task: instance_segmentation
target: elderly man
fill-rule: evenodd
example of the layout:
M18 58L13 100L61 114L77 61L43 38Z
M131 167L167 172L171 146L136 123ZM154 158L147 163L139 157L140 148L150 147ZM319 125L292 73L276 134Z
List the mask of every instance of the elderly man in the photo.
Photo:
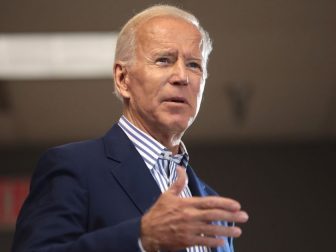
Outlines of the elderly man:
M192 124L199 110L207 73L206 66L211 47L210 39L193 15L172 6L154 6L133 17L123 28L118 38L114 68L115 89L117 94L123 101L123 114L117 124L101 139L74 143L50 149L40 160L32 181L30 194L25 203L18 219L13 248L13 252L63 252L170 251L232 251L232 237L238 237L242 231L231 223L247 222L247 214L240 210L240 205L237 201L219 196L199 179L189 165L189 157L181 138L188 127Z

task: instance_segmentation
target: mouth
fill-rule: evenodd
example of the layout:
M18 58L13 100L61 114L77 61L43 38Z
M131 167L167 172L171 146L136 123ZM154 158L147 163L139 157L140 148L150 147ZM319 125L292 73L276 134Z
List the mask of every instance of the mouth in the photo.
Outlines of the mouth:
M164 102L168 102L182 104L186 104L188 103L186 99L182 97L170 97L168 98L163 100Z

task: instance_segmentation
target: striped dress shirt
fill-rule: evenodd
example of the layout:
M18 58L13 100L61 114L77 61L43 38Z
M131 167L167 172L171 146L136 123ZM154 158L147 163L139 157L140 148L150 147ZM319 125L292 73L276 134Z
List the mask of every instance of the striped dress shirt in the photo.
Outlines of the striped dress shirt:
M143 159L145 163L159 187L162 193L166 191L169 187L172 184L176 181L177 177L176 167L179 165L185 168L188 166L189 158L185 145L181 141L179 154L174 155L164 146L149 135L139 129L127 120L125 116L122 116L119 120L118 124L132 142ZM211 250L202 246L195 246L187 248L187 252L210 252ZM182 191L180 196L184 198L193 196L192 195L188 186L186 186Z

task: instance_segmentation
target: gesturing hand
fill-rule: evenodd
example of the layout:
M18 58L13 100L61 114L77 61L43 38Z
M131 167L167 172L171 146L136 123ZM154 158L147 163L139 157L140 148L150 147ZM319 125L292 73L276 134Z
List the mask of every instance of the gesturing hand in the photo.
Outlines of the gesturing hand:
M176 250L196 245L200 245L210 247L222 246L224 241L220 236L233 237L239 237L242 230L238 227L231 227L215 225L211 222L216 221L224 221L240 223L246 222L248 218L246 212L240 210L240 205L237 201L227 198L217 196L182 198L179 195L187 183L187 178L185 170L181 167L177 167L178 178L174 184L164 193L159 198L156 202L142 218L141 223L141 241L145 250L149 252L161 250Z

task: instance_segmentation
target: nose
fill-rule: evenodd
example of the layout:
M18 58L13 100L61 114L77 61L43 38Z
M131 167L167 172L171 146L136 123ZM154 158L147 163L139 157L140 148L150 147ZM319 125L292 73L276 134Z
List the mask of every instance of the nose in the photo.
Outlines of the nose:
M171 78L171 84L176 85L188 85L189 81L186 66L183 60L180 60L176 61L174 66L173 68L173 72Z

